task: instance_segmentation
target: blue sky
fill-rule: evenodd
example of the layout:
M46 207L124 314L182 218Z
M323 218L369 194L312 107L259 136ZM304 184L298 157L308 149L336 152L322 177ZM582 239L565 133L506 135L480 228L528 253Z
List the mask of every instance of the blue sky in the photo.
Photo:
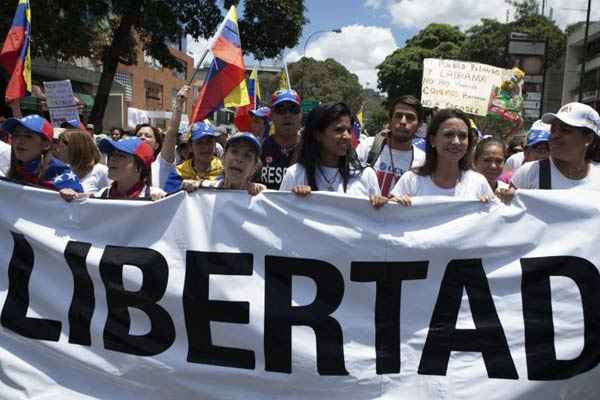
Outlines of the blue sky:
M432 22L446 23L458 26L464 30L480 22L481 17L506 21L507 15L512 20L511 6L507 5L505 0L317 0L304 0L310 22L305 26L298 45L294 48L287 50L288 62L292 62L302 57L305 41L313 32L341 28L342 34L329 33L316 35L310 40L306 55L319 60L332 58L344 65L347 69L356 74L364 87L377 88L377 66L392 52L403 45L405 41ZM553 7L553 19L563 28L568 24L585 19L585 10L588 0L547 0L546 16ZM600 20L600 4L594 0L592 6L592 20ZM205 48L205 41L191 46L190 50L197 54Z

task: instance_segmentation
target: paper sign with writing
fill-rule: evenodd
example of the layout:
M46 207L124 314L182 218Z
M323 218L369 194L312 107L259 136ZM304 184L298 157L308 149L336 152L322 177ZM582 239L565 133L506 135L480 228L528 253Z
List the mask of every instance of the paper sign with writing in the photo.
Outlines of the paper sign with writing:
M424 107L433 108L457 108L467 113L483 116L487 115L488 107L491 93L494 86L500 86L503 78L511 73L507 70L484 64L460 61L428 58L424 62L421 101Z
M75 120L79 121L79 115L70 80L65 80L61 81L56 81L44 82L45 93L47 98L47 103L52 124L56 127L60 127L65 121Z

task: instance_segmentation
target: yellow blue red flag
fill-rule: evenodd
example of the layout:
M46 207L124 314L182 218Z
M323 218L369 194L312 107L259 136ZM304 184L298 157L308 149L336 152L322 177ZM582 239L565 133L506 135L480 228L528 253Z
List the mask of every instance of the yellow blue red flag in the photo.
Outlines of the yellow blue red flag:
M250 104L245 77L245 69L242 52L237 16L235 6L232 6L219 30L211 48L214 57L204 82L199 96L194 105L191 119L192 123L203 120L211 113L223 107L240 107Z
M31 23L31 16L29 0L20 0L9 31L0 54L0 67L6 72L8 79L8 83L5 94L6 102L10 103L26 95L31 93L32 84L31 79L30 35Z

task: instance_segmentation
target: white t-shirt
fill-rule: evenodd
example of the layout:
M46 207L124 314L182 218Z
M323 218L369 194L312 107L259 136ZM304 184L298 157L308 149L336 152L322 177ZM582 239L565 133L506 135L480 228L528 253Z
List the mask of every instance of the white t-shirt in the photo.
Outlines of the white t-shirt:
M175 164L167 162L162 156L160 152L155 160L151 165L152 183L152 187L163 188L170 173L175 168Z
M412 146L412 151L404 151L391 149L388 145L385 145L373 166L376 173L382 195L388 196L391 189L394 187L400 176L410 169L422 166L425 162L425 152L415 146ZM365 164L367 161L369 152L373 144L374 136L359 144L356 149L359 160Z
M11 152L11 146L3 141L0 141L0 177L4 177L7 175L10 168Z
M569 179L562 174L551 160L550 164L551 176L551 189L570 189L575 188L593 190L600 190L600 164L595 162L591 162L589 172L585 178L578 180ZM512 177L512 184L516 187L522 189L539 189L539 161L534 161L523 164L515 173Z
M108 166L98 163L97 163L89 173L85 176L80 178L80 182L83 188L84 193L94 193L98 191L103 188L111 185L111 181L108 177Z
M485 177L477 172L471 170L463 171L461 178L454 187L448 189L439 187L432 181L431 176L421 176L412 171L407 171L400 179L391 192L393 196L407 195L411 197L422 196L449 196L467 199L479 199L483 196L493 198L494 194Z
M512 172L510 171L515 171L518 169L523 165L524 161L524 152L519 152L510 156L506 161L503 169L503 173Z
M371 167L366 167L361 173L357 173L349 178L346 193L357 196L368 197L371 195L379 195L380 191L375 172ZM343 193L343 180L337 168L323 167L315 172L316 183L320 191L330 191ZM297 163L288 167L284 176L279 190L284 191L288 191L299 185L308 185L304 167Z

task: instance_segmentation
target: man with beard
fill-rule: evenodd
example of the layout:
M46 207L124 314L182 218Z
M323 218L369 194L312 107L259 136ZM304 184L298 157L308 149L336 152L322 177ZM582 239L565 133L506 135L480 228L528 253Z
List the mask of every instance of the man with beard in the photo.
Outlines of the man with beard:
M262 147L263 151L262 156L262 167L259 178L259 182L265 185L269 189L278 190L287 169L291 165L294 153L300 138L299 131L301 124L301 103L299 95L293 90L279 90L272 95L272 120L274 127L274 134L266 138Z
M356 150L359 158L362 162L367 163L375 169L382 195L386 197L404 172L412 168L422 166L425 160L425 152L413 145L413 139L422 121L422 107L418 99L409 95L404 95L390 103L389 116L389 129L385 129L376 136L361 142Z

